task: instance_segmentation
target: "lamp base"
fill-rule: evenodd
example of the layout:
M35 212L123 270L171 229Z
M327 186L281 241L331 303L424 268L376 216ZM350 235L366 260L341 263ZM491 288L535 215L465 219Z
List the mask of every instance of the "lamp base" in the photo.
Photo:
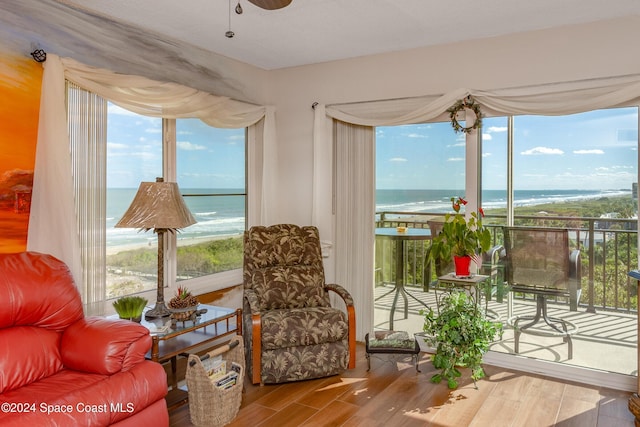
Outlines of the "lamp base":
M145 313L145 319L151 319L156 318L167 317L171 314L165 305L166 304L162 301L157 301L155 306L153 309L149 310Z

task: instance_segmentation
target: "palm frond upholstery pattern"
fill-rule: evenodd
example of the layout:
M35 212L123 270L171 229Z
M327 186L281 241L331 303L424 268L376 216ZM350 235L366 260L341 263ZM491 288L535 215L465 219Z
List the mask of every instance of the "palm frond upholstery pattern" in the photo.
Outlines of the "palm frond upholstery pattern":
M243 280L244 284L243 315L245 346L248 367L253 383L277 383L316 378L337 374L355 366L355 314L352 296L341 285L325 283L319 235L317 227L286 224L268 226L256 226L245 232ZM333 291L343 299L347 312L331 306L329 291Z

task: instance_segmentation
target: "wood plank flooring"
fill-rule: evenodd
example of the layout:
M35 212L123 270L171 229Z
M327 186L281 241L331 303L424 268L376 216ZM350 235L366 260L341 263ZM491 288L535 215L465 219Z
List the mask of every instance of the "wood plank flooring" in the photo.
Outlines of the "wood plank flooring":
M254 386L245 381L245 390L240 411L230 427L339 426L381 426L490 427L508 426L615 427L633 427L633 418L627 408L629 393L552 379L546 377L485 365L487 377L478 382L476 390L468 372L464 369L460 387L454 391L448 390L445 383L433 384L428 380L435 372L427 354L422 353L419 365L422 372L417 373L410 357L398 355L371 355L371 371L367 372L367 364L364 354L364 345L358 344L357 367L335 377L277 385ZM187 405L170 413L170 426L175 427L191 426Z

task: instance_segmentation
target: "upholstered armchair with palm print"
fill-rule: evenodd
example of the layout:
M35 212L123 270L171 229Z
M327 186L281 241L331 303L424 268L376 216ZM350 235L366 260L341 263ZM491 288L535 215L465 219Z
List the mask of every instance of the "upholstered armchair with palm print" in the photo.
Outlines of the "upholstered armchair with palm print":
M355 312L352 297L341 285L325 283L319 235L316 227L280 224L254 227L244 233L244 257L243 278L244 286L243 309L243 328L248 369L253 383L278 383L330 376L355 367ZM346 311L331 306L329 295L331 290L342 298Z

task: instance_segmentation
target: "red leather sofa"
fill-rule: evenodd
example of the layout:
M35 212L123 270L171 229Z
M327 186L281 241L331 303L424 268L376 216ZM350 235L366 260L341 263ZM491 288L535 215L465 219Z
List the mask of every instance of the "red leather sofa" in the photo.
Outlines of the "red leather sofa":
M67 267L63 262L51 256L32 252L0 255L0 426L145 426L156 427L168 425L168 414L164 398L167 392L166 373L160 364L145 360L145 354L150 350L151 340L148 330L141 325L128 321L84 316L81 298Z

